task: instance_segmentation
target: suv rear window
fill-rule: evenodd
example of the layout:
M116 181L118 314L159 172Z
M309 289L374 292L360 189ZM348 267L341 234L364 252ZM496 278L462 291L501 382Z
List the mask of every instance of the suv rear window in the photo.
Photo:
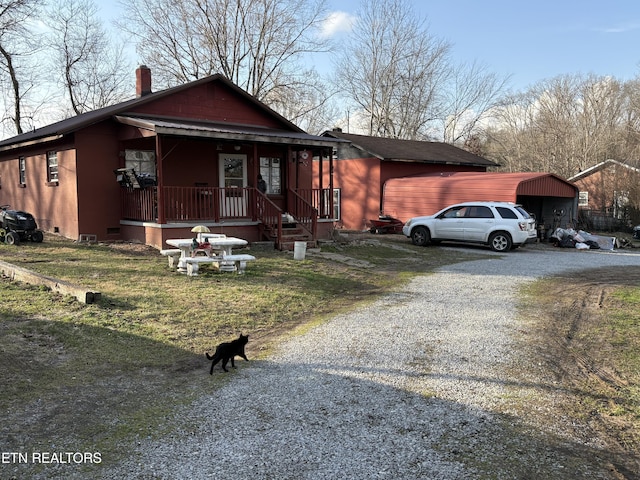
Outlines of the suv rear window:
M523 218L527 219L531 218L529 214L526 210L519 206L515 206L516 210L523 216Z
M503 207L496 207L496 209L500 215L503 219L517 219L518 217L514 211L509 208Z

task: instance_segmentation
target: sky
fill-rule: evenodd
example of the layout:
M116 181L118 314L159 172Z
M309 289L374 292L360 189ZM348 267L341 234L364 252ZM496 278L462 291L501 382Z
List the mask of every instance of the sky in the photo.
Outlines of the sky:
M508 89L520 91L542 80L565 74L589 74L612 76L623 81L632 79L640 74L640 0L540 0L525 2L517 0L409 0L418 15L425 17L430 34L451 44L452 59L457 63L479 63L487 67L488 71L509 78ZM346 35L357 12L361 0L327 0L332 15L326 31L338 41ZM101 4L106 15L111 18L119 13L118 1L112 0ZM322 70L332 65L315 65Z
M509 85L512 90L520 91L537 82L565 74L589 74L612 76L622 81L632 79L640 74L640 0L611 0L607 2L590 0L540 0L525 2L514 0L412 0L413 7L420 16L425 16L429 31L435 37L445 40L452 45L452 59L459 63L477 62L486 66L491 72L510 77ZM359 2L352 0L328 0L333 12L343 12L333 17L343 21L336 23L336 34L340 35L349 24L349 16L356 13Z

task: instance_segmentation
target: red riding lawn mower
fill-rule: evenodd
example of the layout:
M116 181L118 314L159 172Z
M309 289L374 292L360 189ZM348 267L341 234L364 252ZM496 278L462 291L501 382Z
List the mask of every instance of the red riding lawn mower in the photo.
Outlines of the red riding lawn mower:
M4 205L0 207L0 242L12 245L16 245L23 241L31 241L39 243L43 241L44 235L42 231L38 230L36 222L33 216L29 213L22 211L10 209L10 205Z

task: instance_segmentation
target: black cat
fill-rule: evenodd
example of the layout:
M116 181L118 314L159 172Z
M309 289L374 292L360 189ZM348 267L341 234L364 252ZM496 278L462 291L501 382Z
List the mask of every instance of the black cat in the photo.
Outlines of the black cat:
M248 343L249 335L244 336L240 334L239 338L229 342L225 342L218 345L213 356L210 356L208 352L206 354L207 359L212 361L210 372L212 376L214 367L222 359L222 369L226 372L228 372L226 365L230 359L232 368L235 368L234 359L235 356L239 356L248 362L248 359L245 354L245 345Z

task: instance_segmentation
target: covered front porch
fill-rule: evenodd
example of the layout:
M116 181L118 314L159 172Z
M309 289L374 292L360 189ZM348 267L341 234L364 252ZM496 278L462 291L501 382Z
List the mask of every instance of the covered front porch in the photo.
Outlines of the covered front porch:
M166 239L188 235L194 225L207 225L211 231L239 236L250 241L273 241L275 249L292 249L294 241L306 241L309 246L316 245L317 239L329 236L333 226L334 201L332 178L334 140L302 133L243 126L232 127L211 122L179 122L150 118L117 117L124 126L121 147L122 167L115 172L120 186L121 230L125 236L163 249ZM319 163L321 169L328 161L329 175L322 171L319 177L320 188L313 188L313 159L325 158ZM259 176L267 187L264 192L258 188Z
M162 249L167 239L192 235L189 230L196 225L205 225L213 232L239 236L251 242L272 241L276 249L291 250L295 241L305 241L310 246L314 246L319 238L329 238L333 225L333 196L330 189L307 189L287 192L287 208L284 209L254 187L233 188L219 187L203 187L151 186L143 188L126 187L121 189L121 229L128 231L126 236Z

